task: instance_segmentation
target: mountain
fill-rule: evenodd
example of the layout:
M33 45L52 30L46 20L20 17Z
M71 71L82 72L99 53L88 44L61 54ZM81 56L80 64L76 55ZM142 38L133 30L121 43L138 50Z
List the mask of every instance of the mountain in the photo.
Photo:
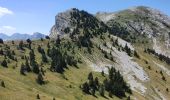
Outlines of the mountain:
M148 86L148 82L152 82L155 80L152 78L154 75L154 73L148 73L144 66L146 66L150 69L150 66L155 65L154 70L164 70L168 75L170 67L164 67L168 65L163 65L158 63L154 59L155 57L160 59L164 58L163 62L170 62L168 57L170 52L169 43L170 21L169 17L158 10L149 7L141 6L137 6L139 7L134 7L124 10L116 12L111 13L103 12L99 12L95 15L90 14L84 11L80 11L77 9L72 9L65 12L60 13L55 17L56 19L55 25L52 27L50 37L53 38L57 38L59 34L59 36L64 36L64 38L70 38L74 41L79 42L83 47L92 48L94 47L89 44L97 45L105 54L106 58L113 59L117 64L110 63L106 61L100 60L103 58L99 56L94 56L95 54L94 51L89 50L88 52L93 52L94 54L88 57L88 56L82 54L84 59L86 59L86 62L91 66L94 71L100 72L104 69L107 74L107 70L104 66L110 66L113 64L123 75L127 80L132 90L146 96L145 99L164 99L167 95L164 97L162 93L160 93L158 88L153 88L153 84ZM131 52L139 52L141 59L143 59L146 64L150 63L148 66L143 63L139 60L134 61L134 57L131 58L131 55L124 53L126 46L132 50ZM118 40L118 46L125 48L121 51L119 47L113 47L112 40ZM156 57L147 56L142 52L147 52L151 53ZM156 92L148 96L147 92ZM110 53L112 56L111 58L106 54ZM107 35L111 40L109 42ZM103 43L100 39L104 40L104 45ZM164 84L163 86L168 86ZM96 48L95 52L97 52ZM101 54L96 54L97 55Z
M141 6L135 7L115 12L99 12L95 15L89 13L85 11L74 8L67 10L56 15L55 22L50 31L50 38L29 41L17 42L19 41L10 42L1 40L0 47L1 47L0 52L0 96L2 100L9 100L13 97L13 100L33 100L37 99L48 100L54 99L65 100L128 100L168 100L170 97L169 93L170 85L170 59L168 56L169 48L165 48L164 46L168 46L169 36L169 17L158 10L152 8ZM35 37L41 35L37 33ZM18 37L18 34L13 35ZM162 52L158 52L159 49Z
M73 8L71 9L61 13L57 14L55 18L55 25L51 28L51 32L50 37L53 38L57 38L57 35L65 35L76 34L74 33L78 31L77 30L85 29L85 31L88 29L89 30L94 31L96 31L92 33L96 34L100 34L103 31L107 31L107 27L104 23L100 21L94 16L83 10L81 10L81 11L75 8ZM86 32L84 32L84 33L88 33Z
M96 17L104 22L115 31L115 30L118 31L118 30L122 32L121 28L125 30L124 33L131 33L132 36L139 34L144 35L146 35L153 48L157 53L162 54L169 56L170 56L170 20L169 16L166 15L159 11L159 10L147 7L141 6L137 7L135 7L125 10L119 11L121 12L105 13L98 13L97 12ZM126 40L128 40L127 38Z
M10 36L6 35L7 34L0 33L0 38L2 38L4 40L20 40L33 39L33 40L42 38L46 37L44 36L46 35L36 32L31 35L27 34L15 33Z
M8 37L6 34L2 33L0 33L0 38L4 39L5 41Z

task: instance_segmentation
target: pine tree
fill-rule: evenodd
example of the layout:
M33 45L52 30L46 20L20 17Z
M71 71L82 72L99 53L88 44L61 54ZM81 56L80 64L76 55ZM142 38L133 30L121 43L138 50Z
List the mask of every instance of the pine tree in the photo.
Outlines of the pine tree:
M37 49L39 53L42 53L42 50L40 44Z
M27 41L27 43L31 44L33 42L29 39L25 40Z
M95 95L95 93L96 89L94 88L91 89L91 93L94 97Z
M35 57L34 50L31 50L29 54L30 58L30 64L32 67L33 72L37 74L39 73L39 67L36 61L35 62Z
M26 75L25 72L25 65L23 63L21 64L20 73L22 75Z
M1 81L1 86L5 88L6 87L4 81Z
M47 47L50 48L51 48L50 43L48 41Z
M38 93L37 95L37 99L40 99L40 97Z
M127 45L126 43L125 48L125 50L128 55L131 56L131 50Z
M134 56L138 58L140 58L140 57L136 51L134 49Z
M93 75L91 71L88 76L88 80L93 80Z
M166 88L166 91L169 92L169 90L170 89Z
M8 62L4 59L1 64L2 66L7 68L8 67L7 63Z
M12 44L16 44L15 43L12 39L11 43L12 41Z
M112 97L112 93L113 92L109 91L109 97L113 98Z
M127 100L130 100L130 96L129 97L128 95Z
M47 63L48 61L48 60L45 53L42 53L42 62L43 62Z
M49 47L47 50L47 54L50 58L51 56L51 49Z
M4 55L4 52L2 48L0 51L0 55Z
M45 36L46 39L50 39L50 37L49 36Z
M82 87L82 91L88 94L89 94L89 90L90 90L89 86L87 82L85 82Z
M35 60L35 57L34 50L32 49L29 54L30 60ZM30 62L30 64L31 64L31 63Z
M98 77L96 77L94 82L97 87L99 86L99 82Z
M37 63L37 61L36 63L33 59L32 64L32 68L34 73L38 74L40 72L39 67Z
M105 76L104 73L104 71L102 69L101 75L104 76Z
M104 96L105 94L104 84L103 86L102 84L99 88L99 92L101 96Z
M31 72L31 70L28 60L28 58L26 58L25 65L27 72Z
M0 38L0 44L1 44L5 43L2 41L4 40Z
M23 45L24 47L24 45L23 41L20 41L19 44L19 48L20 50L24 50Z
M41 85L45 83L44 80L44 79L41 73L39 73L37 77L37 83Z
M55 49L54 46L51 50L51 56L52 60L50 69L52 70L50 71L55 71L59 73L63 73L64 72L64 68L68 67L67 66L65 55L63 55L59 49Z

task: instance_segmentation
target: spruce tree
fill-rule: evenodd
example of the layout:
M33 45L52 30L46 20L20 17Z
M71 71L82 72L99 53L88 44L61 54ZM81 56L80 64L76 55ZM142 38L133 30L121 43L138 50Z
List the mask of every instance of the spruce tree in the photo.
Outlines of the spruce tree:
M24 50L23 45L24 47L24 45L23 41L20 41L19 44L19 48L20 50Z
M25 72L25 65L23 63L21 64L20 73L22 75L26 75Z
M93 75L91 71L88 76L88 80L93 80Z
M6 87L4 81L2 79L1 84L1 86L5 88Z
M42 50L40 44L37 49L39 53L42 53Z
M31 72L31 70L28 60L28 58L26 58L25 64L26 70L27 72Z
M89 90L90 90L89 86L87 82L85 82L82 86L82 91L88 94L89 94Z
M50 39L50 37L49 36L45 36L46 39Z
M29 39L25 40L27 41L27 43L31 44L33 42Z
M40 95L38 93L37 95L37 99L40 99Z
M2 41L4 40L0 38L0 44L1 44L5 43Z
M99 86L99 82L98 77L96 77L94 82L97 87Z
M134 49L134 56L138 58L140 58L140 57L136 51Z
M104 76L105 76L104 73L104 71L102 69L101 75Z
M103 96L105 95L105 92L104 85L100 85L99 90L100 95Z
M0 55L4 55L4 52L2 48L0 51Z
M47 63L48 61L48 60L45 53L42 53L42 62L43 62Z
M34 73L38 74L40 70L39 71L39 67L36 61L33 60L32 63L32 68Z
M8 67L7 63L8 62L4 59L1 64L2 66L7 68Z
M34 50L31 50L29 54L30 58L30 64L32 67L33 72L37 74L39 73L39 67L36 61L35 62L35 57Z
M39 73L37 77L37 83L41 85L45 83L44 80L44 79L41 73Z

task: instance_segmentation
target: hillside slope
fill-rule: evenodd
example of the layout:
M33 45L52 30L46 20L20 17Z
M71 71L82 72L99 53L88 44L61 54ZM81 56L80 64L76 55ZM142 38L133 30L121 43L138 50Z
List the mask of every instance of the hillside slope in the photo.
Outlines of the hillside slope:
M169 56L170 56L170 54L169 49L170 49L169 45L170 39L169 41L170 36L169 31L170 33L170 20L169 16L166 15L159 11L159 10L147 7L141 6L138 7L134 7L129 9L114 13L100 13L96 14L97 18L103 21L104 22L113 29L114 32L122 31L118 33L128 33L128 36L122 36L124 38L129 41L133 39L131 37L130 39L130 36L133 37L134 36L138 38L136 39L139 39L138 35L143 36L149 40L150 40L152 48L155 49L156 52L162 54ZM128 39L127 37L129 36L129 37Z
M121 99L125 100L129 99L136 100L168 100L170 97L169 93L170 83L170 71L168 58L162 55L155 53L152 47L154 43L151 38L161 38L156 34L146 33L146 35L142 32L137 33L136 28L127 26L127 25L137 23L135 27L140 26L143 21L139 22L140 20L136 14L139 11L143 12L143 7L138 7L134 9L119 12L115 15L110 13L107 21L99 20L100 13L98 13L97 18L85 11L81 11L74 8L65 12L61 13L57 15L55 24L51 30L50 38L32 41L31 40L23 41L8 41L0 44L1 49L0 50L0 80L1 84L0 89L0 99L5 100L24 100L22 99L34 100L39 97L43 100L54 100L54 98L58 100L104 100L109 99L117 100ZM146 24L150 27L156 28L154 25ZM146 23L151 23L148 18L147 19ZM164 28L164 30L169 31L168 27ZM101 16L107 16L107 12L105 14ZM162 28L158 25L157 29ZM99 83L96 88L95 86L95 84ZM96 77L97 79L100 82L96 82ZM119 15L121 17L114 17ZM153 15L155 14L151 14L147 16ZM30 65L30 69L27 65ZM143 16L147 13L144 13ZM132 93L129 91L132 90Z

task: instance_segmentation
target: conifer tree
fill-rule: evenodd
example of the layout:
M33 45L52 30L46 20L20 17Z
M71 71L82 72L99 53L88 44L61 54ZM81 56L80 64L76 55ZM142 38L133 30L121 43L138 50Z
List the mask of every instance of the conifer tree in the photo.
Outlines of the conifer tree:
M31 50L29 54L30 58L30 64L32 67L33 72L37 74L39 73L39 67L36 61L35 62L35 57L34 50Z
M48 61L48 60L45 53L42 53L42 62L43 62L47 63Z
M26 58L25 65L27 72L31 72L31 70L28 60L28 58Z
M5 43L2 41L4 40L0 38L0 44L1 44Z
M105 92L104 85L100 85L99 90L100 95L103 96L105 95Z
M8 67L7 63L8 62L4 59L1 64L2 66L7 68Z
M21 64L20 73L22 75L26 75L25 72L25 65L23 63Z
M37 83L41 85L45 83L44 80L43 76L40 72L37 77Z
M24 45L23 41L20 41L19 44L19 48L20 50L24 50L23 45L24 47Z
M1 84L1 86L5 88L6 87L4 81L2 79Z
M40 99L40 95L38 93L37 95L37 99Z
M4 55L3 49L0 50L0 55Z
M85 82L82 86L83 93L84 91L85 93L89 94L89 90L90 90L89 86L87 82Z

